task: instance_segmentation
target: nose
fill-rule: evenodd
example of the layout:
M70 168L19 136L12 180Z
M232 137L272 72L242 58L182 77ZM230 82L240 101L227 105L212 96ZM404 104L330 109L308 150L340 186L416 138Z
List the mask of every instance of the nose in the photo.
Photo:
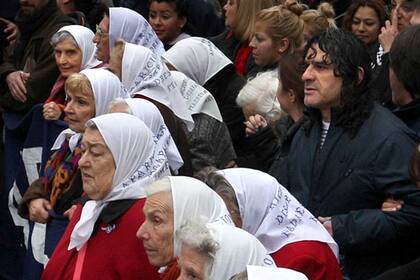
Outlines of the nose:
M66 54L62 53L60 54L58 54L58 56L57 60L58 64L62 65L67 63L67 58Z
M141 240L145 240L149 239L149 236L146 230L146 222L143 222L143 223L139 228L136 233L136 237Z
M64 113L67 115L72 114L74 113L72 101L71 100L67 102L65 107L64 109Z
M365 24L364 26L363 22L360 22L357 29L359 29L357 30L361 32L365 31Z
M79 160L78 164L79 168L82 168L86 167L87 160L86 159L86 153L83 153Z
M255 36L253 36L249 44L250 47L252 48L256 48L255 40Z
M227 3L223 6L223 10L226 12L228 8L228 3Z
M98 44L99 42L99 36L97 32L96 32L92 40L94 44Z
M302 75L302 80L304 81L308 81L313 79L312 70L312 65L309 65L306 69Z

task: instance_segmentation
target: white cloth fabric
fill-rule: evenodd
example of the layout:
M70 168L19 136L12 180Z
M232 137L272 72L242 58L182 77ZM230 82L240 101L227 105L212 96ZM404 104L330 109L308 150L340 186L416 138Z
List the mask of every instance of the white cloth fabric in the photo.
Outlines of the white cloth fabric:
M206 114L222 122L223 120L220 111L216 102L214 98L211 93L181 72L177 71L170 71L173 78L176 83L176 87L183 97L191 114L192 115L201 113Z
M198 37L191 37L182 40L177 43L162 55L162 58L169 63L179 71L182 72L197 83L202 86L216 74L227 65L232 63L212 42L204 38Z
M83 26L77 25L69 25L63 27L58 30L58 32L65 31L71 34L75 40L78 46L82 53L82 57L81 70L86 69L93 68L97 66L102 63L96 59L95 55L96 51L96 47L94 43L93 44L93 39L95 35L89 28Z
M181 244L175 237L175 232L188 220L199 220L205 223L211 222L227 224L233 226L234 224L223 200L219 195L202 182L194 178L181 176L172 176L170 177L174 218L174 257L179 256L181 248Z
M248 265L253 265L275 267L274 261L261 243L256 237L241 229L230 225L210 223L206 225L215 241L220 245L216 252L212 268L209 276L209 280L229 279L236 274L245 270Z
M131 9L118 7L118 8L109 8L110 15L109 32L109 48L112 49L117 39L122 39L127 42L146 47L158 55L162 54L165 52L163 44L158 37L148 22L139 14Z
M82 210L80 218L72 232L68 249L70 250L74 248L80 249L89 239L92 233L94 225L104 207L111 201L127 199L138 199L146 196L144 189L145 185L149 184L159 178L170 174L167 159L163 150L158 148L156 144L156 139L152 133L142 121L136 117L125 113L114 113L101 116L88 120L96 125L106 144L112 153L116 168L112 183L112 188L109 194L103 199L98 201L92 200L85 203Z
M265 280L269 279L294 280L309 280L304 274L291 269L284 268L266 267L261 266L247 265L247 274L248 280Z
M317 241L327 243L337 258L338 256L338 246L331 236L317 219L305 208L282 186L278 183L276 179L268 174L257 170L246 168L233 168L219 171L219 174L223 175L232 186L235 192L239 207L240 214L242 221L242 228L257 237L267 249L270 254L276 252L286 245L298 241Z
M175 38L171 43L170 41L169 45L172 46L178 42L184 39L191 37L189 34L183 32L179 34L177 38Z
M157 139L158 140L157 145L165 151L171 170L177 174L178 169L183 166L184 163L176 145L167 127L164 122L164 120L158 109L154 104L147 100L138 98L129 98L124 100L125 101L134 115L142 120L151 130Z
M166 66L159 57L148 49L144 47L128 43L125 43L125 47L122 62L122 75L121 79L123 84L132 96L137 93L148 97L165 105L171 109L175 115L184 121L189 131L193 130L194 122L180 93L176 88L176 84Z
M81 71L80 73L85 74L88 79L91 85L93 91L95 103L95 116L99 116L107 113L109 103L116 98L127 98L128 94L127 92L118 78L118 77L108 70L101 68L96 68L94 69L86 69ZM52 147L51 150L56 150L60 148L65 139L69 139L69 148L73 151L82 135L81 133L76 133L70 129L66 129L60 133Z

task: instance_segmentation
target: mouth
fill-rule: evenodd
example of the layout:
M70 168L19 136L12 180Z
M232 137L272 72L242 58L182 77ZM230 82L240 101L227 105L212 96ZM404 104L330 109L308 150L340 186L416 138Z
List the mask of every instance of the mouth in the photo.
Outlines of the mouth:
M92 176L87 173L82 171L81 173L83 181L84 180L94 179L93 178L93 176Z
M304 92L305 94L309 94L316 93L318 90L316 88L312 87L305 87Z

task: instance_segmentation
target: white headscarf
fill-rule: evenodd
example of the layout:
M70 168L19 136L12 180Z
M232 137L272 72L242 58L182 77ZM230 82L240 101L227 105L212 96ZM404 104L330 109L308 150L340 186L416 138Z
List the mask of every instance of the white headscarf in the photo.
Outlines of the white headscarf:
M117 39L122 39L127 42L146 47L158 55L162 54L165 52L163 44L158 37L148 22L138 13L130 9L129 8L110 8L109 11L110 15L109 30L109 48L112 49Z
M162 58L173 66L179 71L183 73L200 85L203 85L228 64L232 64L232 61L228 58L210 41L204 38L198 37L190 37L178 42L162 55Z
M265 280L270 279L293 280L309 280L304 274L291 269L276 267L265 267L261 266L247 265L247 274L248 280Z
M158 140L157 145L165 151L171 170L177 173L177 171L184 163L176 145L158 109L154 104L147 100L138 98L130 98L123 100L126 102L133 114L135 116L141 119L151 130Z
M108 70L103 68L97 68L93 69L86 69L81 71L80 73L85 75L88 79L92 88L95 102L95 116L99 116L107 113L109 103L116 98L127 98L128 94L117 76ZM60 148L65 139L69 139L69 148L73 151L82 135L81 133L77 133L69 128L60 133L52 147L51 150L56 150Z
M116 168L112 183L112 188L110 192L104 199L96 201L94 200L87 201L83 207L80 219L73 230L68 250L75 248L80 249L89 239L92 233L94 225L104 207L110 202L126 199L138 199L146 196L144 189L145 185L149 184L159 178L170 174L167 160L164 151L156 146L156 139L152 133L142 121L136 117L125 113L114 113L101 116L88 120L96 125L106 144L112 153Z
M216 102L214 98L211 93L181 72L177 71L170 71L173 78L176 83L176 87L183 97L187 105L188 110L193 114L191 115L201 113L206 114L222 122L223 120L220 111Z
M188 220L200 220L205 223L212 222L234 225L229 213L224 202L220 196L204 183L194 178L181 176L172 176L170 177L174 218L174 256L179 256L181 248L180 241L175 236L175 232Z
M186 124L189 130L193 130L194 122L179 91L176 90L176 84L166 66L159 57L148 49L144 47L128 43L125 43L125 47L122 62L122 75L121 79L123 84L131 95L138 93L157 101L165 105L171 109L175 115L182 119Z
M96 59L95 55L96 51L96 47L94 43L93 44L93 39L95 35L89 28L83 26L77 25L69 25L63 27L59 29L57 33L63 31L70 33L75 40L78 46L82 53L82 57L81 70L86 69L93 68L97 66L102 63Z
M257 237L264 245L270 254L276 252L283 247L288 244L299 241L317 241L327 243L337 258L338 256L338 246L330 235L317 219L292 196L284 187L279 184L275 178L263 172L247 168L234 168L217 171L224 176L234 189L239 206L243 229Z
M229 279L236 274L245 270L248 265L253 265L275 267L274 261L257 238L243 230L230 225L210 223L206 225L215 241L220 245L216 252L212 268L210 273L209 280Z

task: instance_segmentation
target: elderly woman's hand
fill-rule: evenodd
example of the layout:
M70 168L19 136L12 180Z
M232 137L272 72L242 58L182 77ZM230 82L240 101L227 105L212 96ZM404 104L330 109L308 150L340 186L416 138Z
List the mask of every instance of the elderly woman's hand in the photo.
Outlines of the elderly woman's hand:
M48 210L52 209L50 202L46 199L42 198L36 198L38 199L34 199L29 202L29 217L31 221L41 223L45 223L49 220L49 215Z
M62 111L60 108L60 106L54 102L50 102L46 104L44 104L43 109L43 113L44 119L49 120L57 120L60 118Z
M267 126L267 122L265 119L265 118L258 114L249 117L248 121L245 122L246 129L245 134L246 132L246 136L254 135L255 134L261 129L266 127Z

